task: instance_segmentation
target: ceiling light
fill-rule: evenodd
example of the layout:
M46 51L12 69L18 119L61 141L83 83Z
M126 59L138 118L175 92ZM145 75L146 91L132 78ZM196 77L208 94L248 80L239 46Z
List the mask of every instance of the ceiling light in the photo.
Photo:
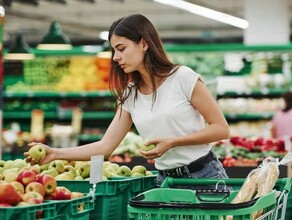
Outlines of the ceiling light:
M189 12L198 15L205 17L224 23L243 29L244 29L248 28L249 24L246 20L233 16L223 13L207 8L200 6L181 0L153 0L156 2L163 4L169 5Z
M51 24L49 32L46 34L40 44L37 45L37 48L41 50L67 50L72 49L72 47L70 39L62 32L60 24L57 22L55 21Z
M4 55L4 59L7 60L30 60L35 58L35 56L32 50L25 40L21 34L18 34L16 37L14 44L10 50Z

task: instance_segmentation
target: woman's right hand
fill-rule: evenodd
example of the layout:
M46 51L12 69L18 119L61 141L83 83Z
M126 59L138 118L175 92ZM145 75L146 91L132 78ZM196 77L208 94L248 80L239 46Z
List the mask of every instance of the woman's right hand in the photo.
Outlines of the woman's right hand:
M55 157L56 153L54 149L44 144L36 142L32 142L28 144L29 149L30 148L36 145L41 145L45 148L46 152L46 156L38 162L39 165L47 164L48 163L54 160L55 160L56 156ZM25 160L26 162L31 164L32 165L38 164L35 162L34 158L33 158L29 156L28 152L24 152Z

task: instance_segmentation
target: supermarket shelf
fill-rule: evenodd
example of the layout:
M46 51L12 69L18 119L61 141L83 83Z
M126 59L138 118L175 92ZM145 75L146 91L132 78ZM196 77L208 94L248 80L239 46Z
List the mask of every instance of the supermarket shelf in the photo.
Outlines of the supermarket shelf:
M207 46L203 44L200 45L196 44L181 44L183 45L166 43L164 46L167 52L210 52L214 51L218 52L223 51L221 52L228 51L291 51L292 49L292 45L291 43L287 45L257 45L249 46L242 44L231 43L217 44L208 44Z
M228 114L224 113L226 120L252 120L271 119L273 117L274 113L272 112L266 112L264 113L251 113L235 114Z
M235 97L278 97L282 95L289 90L288 88L284 89L285 88L274 88L270 89L257 89L250 91L237 92L233 91L229 91L222 93L217 94L218 98Z
M84 112L83 115L83 119L112 119L114 116L115 112L111 111L107 111L105 112L99 111L101 112ZM72 112L44 112L44 115L45 119L56 119L71 120L72 116ZM31 111L24 111L20 112L5 112L3 113L3 117L6 119L30 119L31 117Z
M45 92L35 92L31 91L25 92L10 92L4 91L2 95L4 99L5 98L76 98L83 97L81 98L92 97L112 97L110 91L106 90L102 90L100 91L90 91L70 92L59 92L55 91Z

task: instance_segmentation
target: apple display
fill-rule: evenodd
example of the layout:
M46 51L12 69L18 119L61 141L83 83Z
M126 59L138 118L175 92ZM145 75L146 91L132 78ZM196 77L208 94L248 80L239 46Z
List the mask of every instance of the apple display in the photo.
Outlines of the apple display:
M53 193L52 194L52 199L55 200L68 200L72 198L72 192L67 188L63 186L57 186Z
M130 177L131 175L131 170L128 166L124 165L123 165L119 167L117 171L117 174L120 176L125 176Z
M21 196L16 190L10 183L4 183L0 185L0 203L7 203L13 206L17 205L21 200L22 202L22 198Z
M37 192L43 196L45 195L45 189L44 185L40 184L42 183L36 182L30 182L25 188L25 193L33 191L33 192Z
M28 169L28 170L26 169L21 171L20 171L17 177L17 181L21 183L25 186L31 182L35 182L36 180L36 175L33 171Z
M38 144L36 145L35 145L29 149L28 154L34 161L35 163L39 163L41 159L42 160L46 155L46 150L44 146L39 144Z
M52 194L55 190L57 186L57 183L54 177L50 175L46 174L40 174L38 177L37 182L41 183L44 186L45 190L45 195L47 196Z

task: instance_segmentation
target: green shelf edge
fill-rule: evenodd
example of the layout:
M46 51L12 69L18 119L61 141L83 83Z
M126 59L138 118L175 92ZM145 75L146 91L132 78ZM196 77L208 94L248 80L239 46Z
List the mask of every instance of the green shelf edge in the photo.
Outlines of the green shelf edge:
M83 119L111 119L114 117L115 113L114 111L106 111L102 112L84 112L83 115ZM31 117L31 111L13 112L5 112L4 110L3 114L3 118L6 119L30 119ZM47 119L58 119L71 120L72 116L72 113L70 112L44 112L44 118Z
M107 90L103 90L101 91L90 91L70 92L37 92L33 91L23 92L12 92L4 91L2 95L3 98L70 98L89 97L112 97L112 94Z
M270 112L266 113L250 113L234 114L230 114L224 113L226 120L252 120L267 119L271 119L273 117L274 113Z
M165 43L164 46L167 52L205 52L236 51L291 51L292 49L292 42L288 43L290 44L280 45L246 45L238 43L233 43L211 44L175 44Z

